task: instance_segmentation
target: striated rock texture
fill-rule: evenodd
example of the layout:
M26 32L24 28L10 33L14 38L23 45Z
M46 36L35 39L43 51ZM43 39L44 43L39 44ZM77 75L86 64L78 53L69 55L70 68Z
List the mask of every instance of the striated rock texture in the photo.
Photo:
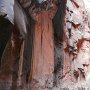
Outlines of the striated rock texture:
M10 40L9 40L4 52L1 62L0 73L0 90L90 90L90 54L89 56L90 50L90 18L89 13L86 9L83 0L30 0L15 0L15 23L13 32ZM22 13L19 13L19 9L20 11Z

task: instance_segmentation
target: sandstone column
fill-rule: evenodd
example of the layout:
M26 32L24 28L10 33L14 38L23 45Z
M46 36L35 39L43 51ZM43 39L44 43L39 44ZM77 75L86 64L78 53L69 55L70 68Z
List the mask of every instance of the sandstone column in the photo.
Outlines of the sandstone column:
M52 88L53 80L52 82L53 78L54 62L54 52L53 33L52 21L50 17L50 12L48 11L42 11L38 14L37 15L37 20L35 26L34 36L34 40L33 44L34 43L32 60L33 61L32 68L32 73L31 78L32 76L31 83L31 90L48 90L49 87L49 90L51 86Z

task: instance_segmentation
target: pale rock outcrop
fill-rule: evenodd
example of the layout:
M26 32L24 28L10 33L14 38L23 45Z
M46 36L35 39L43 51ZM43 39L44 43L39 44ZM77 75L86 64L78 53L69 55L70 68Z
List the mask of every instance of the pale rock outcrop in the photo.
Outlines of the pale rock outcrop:
M87 11L85 8L85 6L83 0L67 0L67 4L66 17L66 29L65 27L66 40L63 40L66 42L65 46L65 50L64 67L64 73L62 73L67 75L63 78L64 83L63 81L63 87L68 87L70 90L75 89L73 90L78 90L79 88L83 88L87 90L88 86L89 88L90 86L86 85L86 82L89 80L86 78L89 78L89 74L90 70L89 71L90 65L89 66L90 62L90 54L89 56L90 50L90 28L88 22L89 24L89 21Z

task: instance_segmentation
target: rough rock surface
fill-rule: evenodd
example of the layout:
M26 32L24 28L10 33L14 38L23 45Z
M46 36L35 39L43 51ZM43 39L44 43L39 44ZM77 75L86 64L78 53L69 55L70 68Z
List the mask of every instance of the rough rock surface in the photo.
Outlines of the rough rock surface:
M35 12L38 12L36 11L32 12L32 16L30 10L29 14L35 21L35 25L33 29L34 34L33 36L32 59L32 63L31 72L28 77L28 82L25 81L26 78L23 75L22 69L23 65L23 48L22 39L20 36L18 30L17 32L17 27L13 29L15 29L14 36L13 34L11 40L7 46L8 47L3 58L2 66L0 69L0 90L90 90L90 54L89 56L90 50L90 18L89 13L85 8L85 6L83 0L67 0L66 9L66 14L65 19L63 43L61 41L58 45L54 40L54 32L53 28L52 19L57 9L55 7L54 12L50 11L51 7L49 8L48 6L48 11L46 6L45 11L43 10L36 15ZM31 2L25 4L24 5L23 3L23 8L27 8L30 4ZM26 66L25 70L28 68L28 61ZM22 4L23 0L19 0L21 1ZM29 51L31 50L27 50L25 51ZM35 7L34 10L36 10ZM39 6L38 9L40 8Z
M90 54L89 56L90 50L90 35L89 18L87 11L85 8L85 6L83 0L82 1L78 0L67 0L67 4L66 17L66 26L65 30L66 40L63 41L65 41L64 46L65 50L64 50L65 52L64 67L63 71L64 69L64 74L66 74L64 78L63 79L63 87L67 87L71 90L73 89L74 90L78 90L79 88L83 89L87 89L86 90L90 87L87 83L89 80L89 75L90 69L89 71L90 65Z

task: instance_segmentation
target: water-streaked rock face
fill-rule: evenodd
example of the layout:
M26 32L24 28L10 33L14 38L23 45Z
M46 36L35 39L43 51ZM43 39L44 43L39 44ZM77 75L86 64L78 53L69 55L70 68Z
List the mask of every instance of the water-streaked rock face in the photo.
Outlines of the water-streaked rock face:
M26 73L21 72L23 71L23 63L20 64L20 60L24 58L20 51L20 48L23 49L21 46L22 44L22 39L19 34L19 33L16 26L14 29L14 34L12 36L12 40L8 43L10 44L7 49L3 58L2 69L0 73L0 90L27 90L81 90L90 89L90 54L90 18L89 13L85 8L85 6L83 0L67 0L66 9L66 13L65 18L63 43L61 41L58 45L57 41L54 41L54 33L52 19L57 9L56 7L53 9L45 11L43 10L37 14L35 11L32 15L31 14L31 12L28 12L29 15L31 15L35 21L33 28L32 27L33 32L33 36L32 61L33 61L31 69L31 74L27 69L29 64L28 61L30 57L31 56L29 56L31 52L29 49L32 47L29 45L25 45L28 46L28 50L26 50L28 55L24 57L26 59L25 63L25 67ZM28 83L24 82L25 81L21 79L25 79L25 78L23 74L27 73L27 72L30 73L28 77L29 81ZM30 5L30 0L27 5L27 3L22 5L24 9ZM32 42L29 42L30 38L29 34L31 35L29 30L28 32L28 37L27 35L28 40L26 42L30 44ZM46 0L38 0L40 3ZM20 1L24 4L23 0Z

